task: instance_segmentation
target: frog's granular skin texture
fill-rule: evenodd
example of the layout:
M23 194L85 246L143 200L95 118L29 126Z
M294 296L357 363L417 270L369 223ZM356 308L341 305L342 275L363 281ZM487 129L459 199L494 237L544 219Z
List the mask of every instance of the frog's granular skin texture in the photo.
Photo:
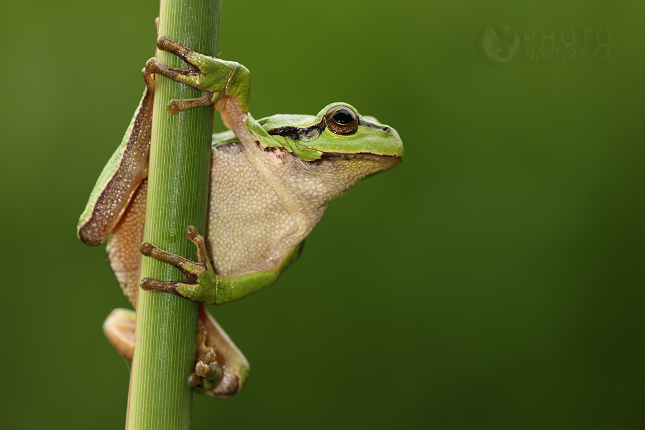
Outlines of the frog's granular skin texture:
M218 274L227 277L236 277L253 272L274 269L292 249L304 240L322 217L330 200L341 195L361 178L385 169L389 165L380 157L333 154L313 162L304 162L283 148L263 148L253 141L248 152L242 144L235 142L221 144L214 142L212 154L206 241L212 263ZM124 292L136 308L141 258L139 247L142 241L145 218L147 179L134 192L131 200L108 242L107 248L110 265Z
M274 267L309 234L322 217L330 200L340 195L361 178L383 169L384 163L381 159L335 158L305 162L282 148L265 150L254 141L248 144L230 143L214 147L212 155L211 176L207 238L213 264L218 273L226 277L233 277L256 271L263 271Z
M143 239L143 231L145 220L147 189L147 178L135 191L129 204L110 237L106 249L110 266L121 286L125 294L136 309L138 296L141 259L139 247Z
M271 261L290 250L284 248L283 242L292 243L284 237L293 237L297 228L294 220L282 204L277 194L248 160L241 144L229 145L213 149L211 167L211 182L206 239L214 268L222 276L231 277L257 270L263 270L269 266Z
M248 117L235 102L230 101L225 104L222 117L226 125L234 131L235 137L229 132L215 135L211 155L211 171L207 225L205 234L206 244L214 268L219 275L229 278L276 269L290 252L302 242L320 220L331 200L341 195L361 178L397 166L401 157L389 157L370 154L323 153L318 160L304 161L266 135L258 136L251 133L247 125ZM132 198L107 245L110 264L128 298L136 307L139 285L139 274L141 259L138 249L142 239L145 216L147 179L132 195ZM272 119L285 116L279 115L261 120L268 126L274 126Z

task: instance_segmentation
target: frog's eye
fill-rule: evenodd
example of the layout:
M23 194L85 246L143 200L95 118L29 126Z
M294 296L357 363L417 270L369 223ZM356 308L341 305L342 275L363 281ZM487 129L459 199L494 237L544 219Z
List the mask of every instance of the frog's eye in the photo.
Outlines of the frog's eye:
M341 135L347 135L355 133L358 123L358 119L355 113L349 108L342 106L337 106L332 108L326 113L325 118L326 125L333 133Z

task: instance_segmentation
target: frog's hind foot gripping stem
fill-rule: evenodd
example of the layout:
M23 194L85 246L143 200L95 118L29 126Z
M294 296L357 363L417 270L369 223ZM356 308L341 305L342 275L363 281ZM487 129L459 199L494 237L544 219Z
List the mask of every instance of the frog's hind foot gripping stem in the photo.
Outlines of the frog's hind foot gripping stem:
M221 327L207 311L204 306L200 306L196 348L194 372L188 376L188 385L205 395L220 398L229 397L239 392L244 385L249 373L249 364L244 356ZM105 334L109 341L125 359L132 361L134 352L136 316L134 311L126 309L115 309L108 317L104 323L103 328Z
M217 359L217 355L214 349L206 345L205 341L207 336L205 329L200 325L197 337L197 346L195 372L190 374L187 382L190 387L200 386L207 390L214 388L218 380L222 374L222 368Z
M195 366L195 372L190 374L187 381L188 386L193 387L200 386L207 390L212 389L216 384L222 373L222 367L217 363L214 351L212 361L205 361L200 359Z

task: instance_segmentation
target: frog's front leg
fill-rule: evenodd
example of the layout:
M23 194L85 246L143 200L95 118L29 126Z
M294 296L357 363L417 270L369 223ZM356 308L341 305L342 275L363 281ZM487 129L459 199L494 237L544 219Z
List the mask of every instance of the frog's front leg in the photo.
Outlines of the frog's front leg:
M216 274L210 262L204 239L194 226L190 226L185 230L186 237L194 243L197 248L198 262L194 262L183 257L163 251L149 242L143 242L140 247L140 252L144 255L171 264L183 272L186 278L185 282L165 282L147 278L142 279L140 288L147 290L167 292L208 304L222 304L234 301L256 292L270 285L276 281L282 271L298 257L301 249L301 245L297 246L280 260L273 268L264 271L254 272L231 278L223 277Z
M249 71L243 66L235 62L225 61L198 53L163 35L157 38L157 48L175 54L190 65L191 69L187 70L168 67L155 58L150 59L146 64L146 72L150 74L161 74L171 79L188 85L202 92L202 96L198 98L179 100L172 100L167 104L168 111L174 114L196 106L207 106L214 103L217 110L222 112L225 108L227 98L235 99L241 110L245 115L248 111L250 92Z

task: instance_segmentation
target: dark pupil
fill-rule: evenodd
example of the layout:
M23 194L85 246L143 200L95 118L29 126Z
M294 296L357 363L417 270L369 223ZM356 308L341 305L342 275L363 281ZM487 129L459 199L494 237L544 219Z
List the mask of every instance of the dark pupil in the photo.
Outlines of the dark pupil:
M353 117L347 111L343 110L339 110L333 114L333 118L337 123L345 125L350 123L353 121Z

